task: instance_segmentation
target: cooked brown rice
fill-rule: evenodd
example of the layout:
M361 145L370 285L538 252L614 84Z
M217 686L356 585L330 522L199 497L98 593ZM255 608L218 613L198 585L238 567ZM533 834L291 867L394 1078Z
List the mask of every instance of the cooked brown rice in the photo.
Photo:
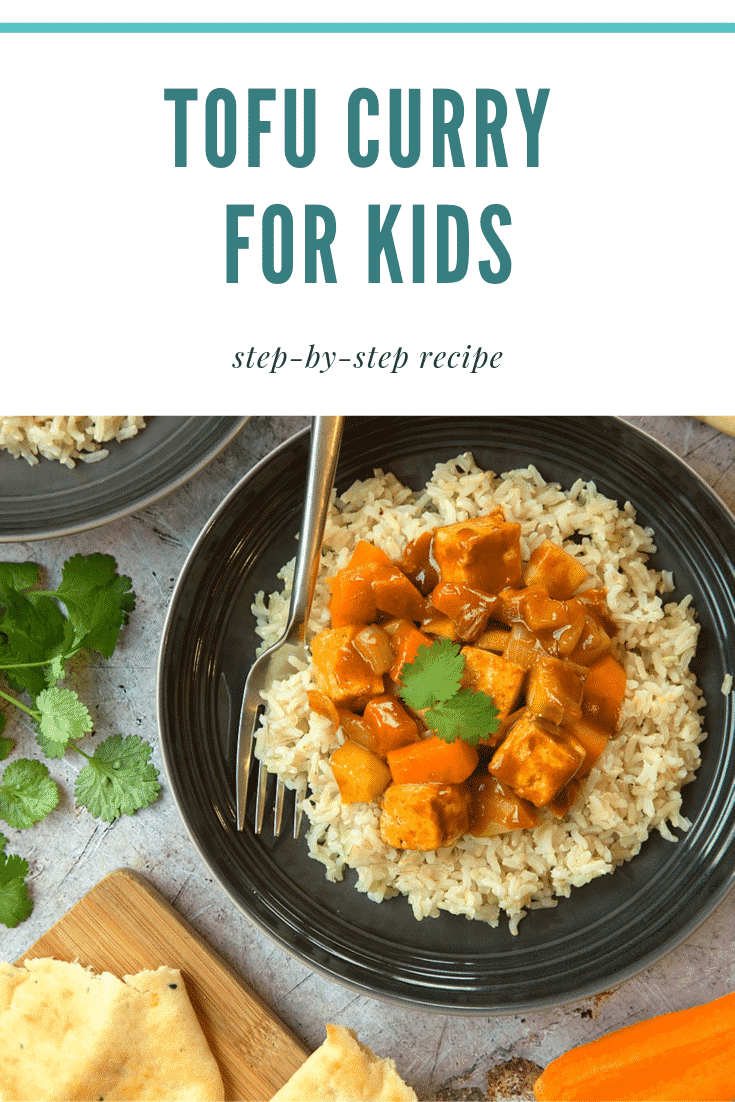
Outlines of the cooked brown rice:
M147 426L142 416L73 416L31 417L18 416L14 417L0 417L0 450L8 451L14 458L23 458L31 465L37 465L40 457L57 461L73 469L78 459L86 464L99 461L109 456L109 450L104 445L114 440L118 442L131 438Z
M502 911L508 915L512 932L530 908L552 907L559 898L635 856L652 830L675 843L674 827L684 831L691 825L681 812L681 787L692 779L700 761L702 694L689 667L699 632L689 598L665 604L661 596L674 589L671 573L651 570L646 559L655 549L652 530L641 527L629 502L621 508L580 478L568 491L545 481L533 466L499 476L480 470L469 453L437 467L423 492L413 493L388 472L355 484L332 504L310 627L315 632L329 626L327 577L345 565L358 539L367 539L397 558L407 542L424 530L482 514L500 504L507 519L521 524L521 547L524 560L545 537L557 541L582 562L592 576L591 585L606 585L608 605L620 628L614 647L627 672L627 688L619 731L588 778L580 798L563 821L544 813L539 826L486 839L469 837L436 852L397 851L380 840L378 808L364 804L343 804L329 765L329 755L343 740L342 732L307 706L307 692L315 687L312 669L298 669L268 693L266 714L256 754L292 788L298 789L309 824L307 839L310 854L325 865L327 879L340 881L347 867L357 871L357 888L377 902L401 892L407 896L416 918L434 917L444 910L497 925ZM253 607L263 648L278 639L285 625L294 561L282 569L283 592L257 595Z

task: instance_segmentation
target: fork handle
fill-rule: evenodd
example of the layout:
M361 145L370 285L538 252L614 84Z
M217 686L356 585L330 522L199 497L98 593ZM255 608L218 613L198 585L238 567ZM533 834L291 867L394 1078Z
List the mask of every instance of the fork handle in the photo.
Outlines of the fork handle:
M320 563L321 550L339 453L344 422L344 417L332 416L316 416L312 420L306 491L293 583L286 636L304 641Z

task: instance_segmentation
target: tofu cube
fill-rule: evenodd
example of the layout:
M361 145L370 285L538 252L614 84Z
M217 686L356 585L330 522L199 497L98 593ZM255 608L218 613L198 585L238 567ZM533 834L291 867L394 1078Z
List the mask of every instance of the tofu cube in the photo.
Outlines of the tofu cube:
M503 588L521 586L522 570L520 543L520 524L505 521L500 510L487 516L459 522L436 529L433 542L433 555L443 583L461 583L488 594L496 594Z
M353 645L355 638L362 626L354 624L324 630L315 636L311 645L315 676L319 691L330 699L339 707L361 709L371 697L381 694L384 690L383 677L375 672Z
M483 692L490 696L498 709L499 719L503 718L513 711L517 703L526 674L526 670L501 655L478 647L466 646L461 648L461 653L465 659L465 668L462 681L464 687Z
M394 848L427 851L434 850L451 844L468 831L470 820L470 797L468 789L464 785L429 783L390 784L383 795L381 802L380 833L384 842Z
M525 716L516 723L493 755L488 767L490 773L509 786L520 796L538 807L546 806L579 770L586 756L586 751L574 737L562 733L552 725L537 717Z
M540 584L544 585L550 597L559 600L565 600L571 597L576 591L589 577L588 571L576 558L551 540L547 539L531 553L525 572L524 579L527 585Z

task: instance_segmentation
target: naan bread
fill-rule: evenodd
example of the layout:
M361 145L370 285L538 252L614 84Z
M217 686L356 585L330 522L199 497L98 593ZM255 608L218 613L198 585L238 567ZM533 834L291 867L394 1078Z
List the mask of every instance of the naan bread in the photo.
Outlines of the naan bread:
M25 961L23 965L0 964L0 1102L64 1100L72 1102L103 1098L106 1102L165 1100L208 1102L225 1099L220 1073L190 1002L179 970L163 967L119 979L110 973L97 974L76 964L43 958Z
M700 416L699 419L711 425L724 433L735 436L735 416Z
M416 1102L417 1097L414 1091L404 1083L398 1074L393 1060L379 1058L366 1046L358 1042L355 1032L341 1026L326 1024L327 1037L323 1044L311 1054L303 1065L273 1097L272 1102Z

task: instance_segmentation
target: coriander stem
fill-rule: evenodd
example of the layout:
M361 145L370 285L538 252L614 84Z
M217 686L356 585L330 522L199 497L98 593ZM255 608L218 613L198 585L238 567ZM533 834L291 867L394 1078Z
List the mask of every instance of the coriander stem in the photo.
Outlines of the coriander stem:
M14 697L0 690L0 697L12 704L23 710L33 718L37 720L39 719L41 713L31 709Z
M40 667L49 665L55 658L49 658L42 661L8 664L0 664L0 670L8 670L29 668ZM64 655L54 656L66 661L72 657L78 652L74 651Z

